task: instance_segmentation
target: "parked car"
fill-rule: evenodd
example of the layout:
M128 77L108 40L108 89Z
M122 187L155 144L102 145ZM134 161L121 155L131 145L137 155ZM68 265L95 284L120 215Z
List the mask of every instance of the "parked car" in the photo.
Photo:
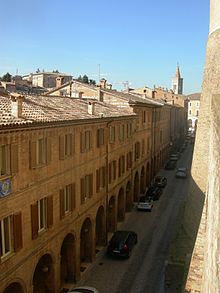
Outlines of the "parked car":
M183 179L187 178L187 168L183 167L179 168L178 168L176 172L176 178L185 178Z
M170 155L170 156L169 160L172 161L178 161L179 157L179 155L177 154L174 154Z
M154 201L159 199L162 194L163 191L161 187L156 186L156 184L155 184L149 188L146 192L145 196L148 197L152 197Z
M69 291L67 292L71 293L69 292L80 293L99 293L99 292L96 288L92 287L84 286L80 286L82 287L77 287L72 289Z
M120 230L115 232L114 233L107 247L107 254L110 256L125 257L129 257L134 246L137 242L137 235L135 232L131 231L124 231Z
M160 187L164 188L167 184L167 178L162 176L156 176L154 180L155 184L159 187Z
M153 198L151 197L147 197L143 195L139 198L139 200L137 204L137 210L140 210L151 211L153 207Z
M164 169L165 167L165 170L174 170L176 167L176 161L169 160L165 165Z

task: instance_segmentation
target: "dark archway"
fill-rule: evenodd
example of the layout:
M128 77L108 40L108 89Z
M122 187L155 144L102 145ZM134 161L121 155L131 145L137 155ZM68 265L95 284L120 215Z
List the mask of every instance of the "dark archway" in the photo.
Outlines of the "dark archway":
M129 180L126 186L126 198L125 211L128 212L132 210L132 206L133 202L132 195L131 183Z
M16 282L15 282L11 284L2 292L5 293L22 293L24 292L22 287L20 283Z
M109 201L108 206L108 232L112 232L111 233L115 231L116 229L116 211L115 196L112 196Z
M102 247L105 246L106 242L106 231L105 224L104 207L102 206L100 206L97 213L96 218L96 247L97 252L99 251L98 247Z
M118 222L120 222L124 220L125 214L125 205L124 192L123 188L121 188L118 195L118 202L117 217Z
M143 194L145 193L145 170L143 166L141 170L140 183L140 193Z
M92 232L92 224L90 218L86 218L82 226L80 236L80 261L81 263L86 262L91 262L92 260L93 251Z
M75 243L75 239L73 235L72 234L68 234L63 241L60 254L61 257L60 262L60 271L61 285L62 285L69 282L71 283L76 281L76 262Z
M48 254L44 254L40 259L35 269L34 275L33 278L33 293L55 293L55 292L54 271L52 257Z

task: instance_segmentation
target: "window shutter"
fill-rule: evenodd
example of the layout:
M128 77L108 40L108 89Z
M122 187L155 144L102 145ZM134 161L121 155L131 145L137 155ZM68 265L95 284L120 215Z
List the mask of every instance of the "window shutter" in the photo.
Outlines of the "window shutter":
M18 213L13 215L13 228L14 244L14 250L15 252L19 251L22 247L23 246L22 239L22 217L21 212Z
M80 135L81 137L81 152L84 152L85 150L85 133L82 132Z
M35 204L31 205L31 216L32 232L32 239L36 239L38 235L38 206L37 201Z
M81 178L80 182L81 180L81 203L82 205L85 201L85 179L83 178Z
M60 160L63 160L65 157L65 137L66 136L62 135L59 137L59 152Z
M109 163L109 184L111 184L112 176L112 163Z
M51 196L47 197L47 228L48 228L52 227L53 223L53 198L54 197Z
M48 165L51 161L51 140L52 139L48 138L46 140L46 162Z
M106 187L105 186L106 181L105 183L106 180L106 176L105 171L106 173L106 168L104 167L102 167L102 187Z
M10 161L11 163L11 173L12 175L18 172L18 145L16 144L11 144L11 153L10 151L11 155Z
M30 141L30 154L29 152L30 156L30 168L35 168L36 166L36 141Z
M117 165L116 167L116 162L114 159L113 164L113 169L114 181L116 178L116 173Z
M100 145L100 129L98 129L97 132L97 147L101 146Z
M96 192L99 192L100 186L100 172L98 168L96 171Z
M121 156L118 161L118 177L122 176L121 175Z
M75 183L71 184L71 189L70 204L70 209L72 212L75 208Z
M64 213L65 215L64 210L64 189L61 189L60 192L60 219L63 219L64 217Z
M92 197L93 193L93 176L91 173L89 176L89 197Z
M73 134L71 134L71 154L72 156L75 152L75 135Z

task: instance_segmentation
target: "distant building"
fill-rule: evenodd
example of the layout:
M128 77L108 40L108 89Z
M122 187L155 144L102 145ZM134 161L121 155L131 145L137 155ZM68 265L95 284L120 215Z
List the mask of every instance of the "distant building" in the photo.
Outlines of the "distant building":
M177 65L176 73L174 78L172 80L172 89L175 94L183 94L183 78L181 78L179 67L179 65Z
M188 130L195 132L196 131L197 123L199 115L200 107L200 98L201 94L199 93L195 93L193 94L192 94L187 97L188 105Z
M23 75L23 80L27 80L33 84L31 85L35 87L54 88L72 80L72 77L73 76L62 73L52 72L41 72L37 73L32 73L28 75L24 76Z

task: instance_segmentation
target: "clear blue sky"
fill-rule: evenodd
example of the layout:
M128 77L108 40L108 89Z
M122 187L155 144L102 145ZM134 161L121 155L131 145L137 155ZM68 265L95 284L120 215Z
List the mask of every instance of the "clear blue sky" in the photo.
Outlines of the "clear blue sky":
M57 69L61 72L65 72L77 77L81 74L86 74L93 79L98 79L98 69L100 64L101 77L105 77L110 82L118 82L129 81L132 87L140 87L145 85L151 87L155 85L171 89L171 79L175 73L177 61L179 62L181 74L184 79L184 93L200 92L205 58L205 51L208 34L209 18L209 0L113 0L109 1L93 0L64 0L60 1L56 0L1 0L1 11L0 24L1 30L0 53L0 76L7 72L15 75L17 69L19 74L24 75L34 71L38 68L48 71Z

